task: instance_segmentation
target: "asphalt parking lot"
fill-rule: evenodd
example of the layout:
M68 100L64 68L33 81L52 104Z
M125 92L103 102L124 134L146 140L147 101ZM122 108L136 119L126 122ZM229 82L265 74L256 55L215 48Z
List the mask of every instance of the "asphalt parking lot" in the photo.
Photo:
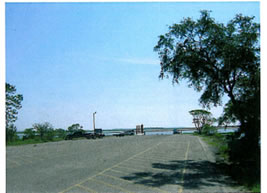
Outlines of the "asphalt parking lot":
M197 136L183 135L156 135L154 136L129 136L120 138L114 137L107 137L102 139L92 140L80 140L55 142L33 145L28 145L13 147L7 147L6 152L6 189L8 193L56 193L111 192L157 192L161 193L174 192L240 192L240 188L235 185L229 178L223 175L216 169L214 156L207 145Z

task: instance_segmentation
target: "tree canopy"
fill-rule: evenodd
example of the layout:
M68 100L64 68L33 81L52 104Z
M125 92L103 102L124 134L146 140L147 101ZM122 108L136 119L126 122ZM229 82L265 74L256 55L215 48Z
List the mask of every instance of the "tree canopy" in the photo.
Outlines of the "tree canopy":
M72 125L68 127L68 131L71 133L75 132L76 131L86 132L82 129L84 127L77 123L76 124L72 124Z
M158 51L161 61L161 70L160 77L162 78L169 74L173 77L173 82L177 83L182 79L188 79L189 86L193 86L198 91L204 90L200 100L204 104L212 103L216 105L220 103L221 96L226 93L234 103L239 96L239 93L245 92L244 88L244 84L250 77L254 77L259 71L260 62L259 55L260 48L258 43L260 32L259 24L253 22L254 17L247 17L238 15L226 25L220 23L216 23L214 19L210 17L210 12L206 11L201 11L201 17L196 22L190 18L185 19L179 24L175 24L169 27L169 32L164 35L159 36L159 41L153 50Z
M23 99L23 96L20 94L16 94L16 90L15 86L12 85L8 83L6 83L6 126L10 126L9 125L14 123L17 119L18 110L22 107L21 103Z
M222 104L221 97L225 94L230 98L224 108L224 113L219 122L239 120L240 124L240 133L245 133L245 137L241 140L242 144L246 146L246 152L241 150L235 152L243 152L243 157L250 157L254 154L258 156L260 151L259 145L260 133L260 36L260 24L254 22L254 17L250 17L239 14L227 23L220 23L210 16L210 11L205 10L200 12L200 18L196 20L189 18L183 19L180 23L171 25L167 33L159 36L158 44L154 47L154 51L158 52L161 63L161 69L159 77L162 79L172 77L173 84L177 84L182 80L186 80L189 86L202 93L200 99L200 103L205 107L216 106Z
M18 110L23 107L22 106L21 103L23 99L23 96L20 94L16 94L16 87L8 83L6 83L5 86L6 87L5 94L6 99L5 103L6 123L6 141L13 141L16 137L16 128L14 124L17 119Z
M44 122L46 123L37 123L33 124L33 129L36 130L36 131L39 135L42 141L43 140L52 140L54 136L54 130L53 125L48 122Z
M188 112L193 116L193 122L195 126L199 133L201 133L202 128L207 124L210 125L213 121L211 112L201 109L195 109L197 110L192 110Z
M201 17L196 21L190 18L183 19L179 24L175 24L169 27L169 32L164 35L159 36L159 41L154 50L158 52L161 62L161 67L160 78L169 77L169 74L173 79L173 83L178 83L183 79L188 80L188 85L193 87L198 91L203 91L200 100L201 104L209 107L210 104L216 105L220 105L222 96L227 93L230 100L225 110L229 116L234 116L243 124L246 116L242 112L240 102L248 101L259 93L260 89L260 46L259 48L260 24L253 22L254 17L248 17L240 14L236 16L226 24L216 22L210 15L210 11L201 11Z

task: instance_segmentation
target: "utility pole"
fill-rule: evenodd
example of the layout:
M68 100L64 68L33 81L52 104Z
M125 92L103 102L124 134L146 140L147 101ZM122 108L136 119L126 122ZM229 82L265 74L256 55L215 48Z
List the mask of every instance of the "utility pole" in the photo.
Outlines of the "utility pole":
M94 112L93 115L93 124L94 134L95 132L95 114L98 112Z

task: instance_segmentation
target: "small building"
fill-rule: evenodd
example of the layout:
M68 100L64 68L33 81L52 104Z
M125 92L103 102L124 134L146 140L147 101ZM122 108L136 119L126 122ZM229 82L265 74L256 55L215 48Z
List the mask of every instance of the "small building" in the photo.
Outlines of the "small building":
M139 125L136 125L136 135L144 135L145 133L144 134L144 129L143 124Z

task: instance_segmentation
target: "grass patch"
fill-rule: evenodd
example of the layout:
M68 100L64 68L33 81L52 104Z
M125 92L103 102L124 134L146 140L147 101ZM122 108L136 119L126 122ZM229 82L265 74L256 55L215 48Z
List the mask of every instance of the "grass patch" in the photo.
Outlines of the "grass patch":
M254 168L253 164L248 164L247 162L241 163L235 163L231 162L229 152L230 148L228 144L233 134L217 134L219 133L212 135L199 135L206 143L210 145L216 149L216 158L218 165L222 171L231 176L233 180L237 181L240 185L244 186L248 191L255 192L260 192L260 177L257 172L255 166Z
M217 159L220 160L224 159L222 160L228 161L229 157L228 152L227 154L228 148L227 137L226 135L218 134L214 134L216 135L204 136L206 135L201 135L201 137L205 142L214 147L217 149Z
M62 138L55 138L52 140L42 140L39 138L35 138L37 139L29 139L25 140L19 139L16 140L11 142L7 142L7 144L5 145L10 146L17 146L22 145L33 144L37 144L49 142L55 142L65 140Z
M255 184L255 185L251 187L251 191L254 192L260 192L261 191L260 186L260 184Z

